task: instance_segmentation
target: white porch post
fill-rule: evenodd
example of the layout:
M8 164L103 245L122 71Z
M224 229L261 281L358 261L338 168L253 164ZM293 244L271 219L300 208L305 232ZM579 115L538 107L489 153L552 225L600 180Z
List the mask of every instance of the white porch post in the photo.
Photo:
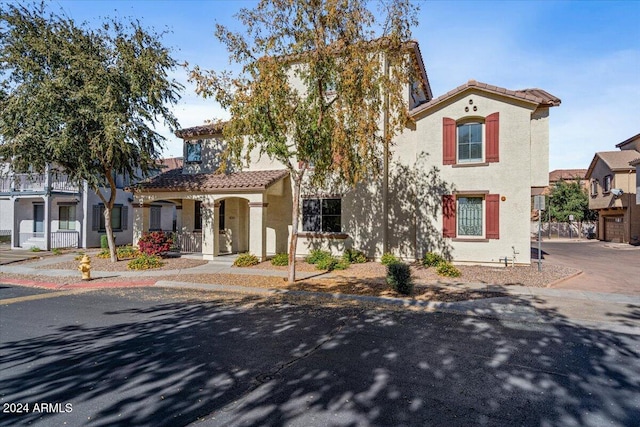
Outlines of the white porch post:
M175 206L176 212L176 233L181 234L183 230L182 229L183 225L182 216L182 207L181 205L177 205Z
M250 211L250 229L249 252L255 255L262 261L266 261L266 216L268 203L260 202L249 203Z
M19 241L20 243L19 234L19 224L16 220L16 205L17 199L13 196L10 197L11 205L11 246L12 249L19 247Z
M215 256L218 256L219 252L218 219L219 221L219 203L212 204L203 202L201 205L202 239L202 249L203 259L208 260L213 260Z
M44 222L43 226L44 236L44 243L45 247L44 250L49 251L51 248L51 211L50 213L51 207L51 196L47 195L43 196L44 202Z
M150 213L150 205L141 203L138 206L134 205L134 212L133 235L133 246L137 246L139 240L142 236L143 233L149 229Z

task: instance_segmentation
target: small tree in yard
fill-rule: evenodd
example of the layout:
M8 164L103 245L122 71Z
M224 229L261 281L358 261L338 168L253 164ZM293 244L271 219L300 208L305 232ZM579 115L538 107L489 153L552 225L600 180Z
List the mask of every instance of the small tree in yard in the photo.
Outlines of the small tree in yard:
M196 67L191 70L191 79L196 82L198 93L205 97L213 97L232 115L223 132L227 145L221 170L231 164L240 165L255 150L280 162L289 170L293 185L292 230L289 246L289 283L295 282L295 257L297 245L301 187L304 181L321 188L334 178L342 185L352 186L364 179L379 176L384 149L404 127L407 119L406 90L414 71L410 65L406 41L410 39L410 28L415 22L415 9L409 0L391 0L380 3L381 9L375 15L366 8L370 2L362 0L262 0L254 10L242 9L237 16L247 33L237 34L222 26L217 26L216 36L229 50L232 61L243 66L238 76L226 71L204 71Z
M549 215L558 221L563 222L569 221L569 216L573 214L574 220L580 223L583 221L591 221L596 219L596 212L589 209L589 201L587 191L582 185L580 181L569 181L559 180L552 189L550 195L552 201L549 205L547 216L547 221Z
M166 73L177 65L160 41L160 36L141 27L138 22L123 23L113 20L107 21L98 30L76 25L70 18L47 12L44 4L31 7L10 4L0 7L0 71L4 78L0 87L0 156L11 159L14 170L43 172L48 164L54 165L76 182L86 181L104 204L105 227L112 261L117 261L111 219L111 213L116 199L116 175L132 178L147 175L160 155L164 138L151 127L159 120L176 129L179 123L167 106L178 102L181 86ZM102 193L104 188L109 189L109 194Z

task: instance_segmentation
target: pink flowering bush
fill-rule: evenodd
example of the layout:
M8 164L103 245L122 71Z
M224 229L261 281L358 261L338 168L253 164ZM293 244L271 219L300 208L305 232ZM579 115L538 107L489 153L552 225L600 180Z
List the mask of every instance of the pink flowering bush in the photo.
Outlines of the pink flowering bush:
M139 250L144 254L149 255L163 255L169 251L173 243L171 236L161 231L156 231L152 232L147 232L143 233L138 243Z

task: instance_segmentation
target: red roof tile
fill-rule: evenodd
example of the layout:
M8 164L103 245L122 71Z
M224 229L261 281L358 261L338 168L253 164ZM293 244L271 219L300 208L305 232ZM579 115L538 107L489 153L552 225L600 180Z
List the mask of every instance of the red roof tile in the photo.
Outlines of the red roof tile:
M491 85L473 80L469 80L468 82L452 90L441 96L434 99L427 103L423 104L411 111L412 116L418 114L436 105L441 103L455 95L460 93L468 89L476 88L482 90L510 97L527 101L541 105L551 107L560 105L561 101L560 99L541 89L533 88L534 89L511 90L504 88Z
M241 171L228 174L205 173L199 174L182 174L182 168L177 168L154 177L142 182L136 186L135 192L149 192L161 190L168 191L226 191L233 190L237 191L258 190L264 190L276 182L288 175L288 170Z
M584 180L588 169L558 169L550 172L549 175L549 182L556 182L560 180L573 180L577 179Z

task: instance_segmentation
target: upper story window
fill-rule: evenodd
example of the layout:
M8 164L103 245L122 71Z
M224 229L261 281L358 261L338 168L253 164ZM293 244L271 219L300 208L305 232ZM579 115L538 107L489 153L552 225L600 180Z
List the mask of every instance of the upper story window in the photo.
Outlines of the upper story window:
M196 163L202 161L202 140L196 140L192 141L187 141L185 144L185 158L187 163Z
M318 232L341 232L341 199L303 199L303 231Z
M598 194L598 181L594 179L595 180L591 180L590 187L590 192L591 196L597 196Z
M608 175L604 177L603 188L603 193L608 193L611 191L612 185L612 176L610 175Z
M465 164L470 165L477 164L486 165L490 163L499 162L499 128L499 113L497 112L482 118L475 118L471 117L463 118L457 121L451 118L443 117L443 165L449 165Z
M483 123L465 123L457 126L457 158L459 163L478 162L482 162L483 158Z

